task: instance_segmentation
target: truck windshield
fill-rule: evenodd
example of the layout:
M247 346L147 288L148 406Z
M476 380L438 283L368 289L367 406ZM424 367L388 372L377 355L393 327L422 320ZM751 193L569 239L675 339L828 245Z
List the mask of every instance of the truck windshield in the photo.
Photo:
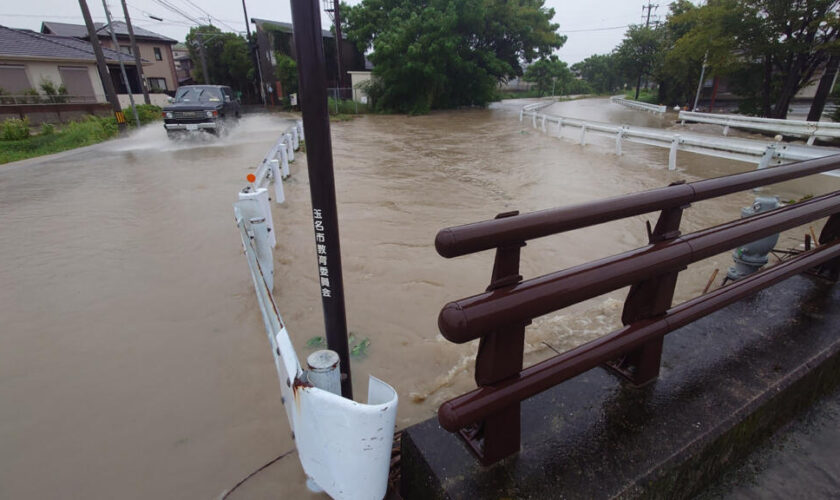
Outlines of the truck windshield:
M216 102L220 102L223 100L222 95L219 89L213 88L182 87L177 91L174 101L180 103L185 103Z

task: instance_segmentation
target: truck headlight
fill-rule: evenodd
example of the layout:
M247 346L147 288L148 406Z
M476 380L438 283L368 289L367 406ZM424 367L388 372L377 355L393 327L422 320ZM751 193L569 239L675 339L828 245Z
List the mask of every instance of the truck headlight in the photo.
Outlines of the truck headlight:
M211 111L209 110L207 111L206 112L206 117L209 118L213 118L217 116L218 116L218 112L214 110L215 111Z
M167 112L166 111L165 116L168 119L172 119L174 115L173 114L172 112Z

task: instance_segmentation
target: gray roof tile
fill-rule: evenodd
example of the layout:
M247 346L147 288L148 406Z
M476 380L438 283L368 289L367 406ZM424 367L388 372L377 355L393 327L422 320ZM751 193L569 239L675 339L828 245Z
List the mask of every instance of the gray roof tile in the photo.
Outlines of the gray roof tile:
M94 50L89 42L66 36L49 35L27 30L22 30L0 26L0 57L4 56L95 61ZM110 49L103 47L103 52L107 62L116 63L120 57L127 64L134 64L134 58L129 55L120 53Z
M43 21L41 32L64 36L88 39L88 32L86 26L81 24L61 23L49 21ZM137 26L133 26L135 37L140 40L153 40L168 43L177 43L177 40L161 35ZM115 21L112 23L117 37L128 37L127 25L121 21ZM111 37L106 23L93 23L96 29L99 37Z

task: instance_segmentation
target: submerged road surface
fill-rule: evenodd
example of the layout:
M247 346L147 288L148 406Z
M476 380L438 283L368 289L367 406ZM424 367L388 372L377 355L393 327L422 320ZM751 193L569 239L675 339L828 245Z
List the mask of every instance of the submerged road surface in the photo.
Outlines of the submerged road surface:
M286 125L282 117L250 116L222 141L168 142L159 124L141 129L133 136L56 157L0 166L0 482L0 498L215 498L270 460L293 448L262 323L231 210L238 190ZM399 428L432 416L440 403L471 388L475 344L452 345L437 334L436 317L444 302L483 291L491 275L492 251L448 261L433 250L434 234L443 227L483 220L509 210L530 211L751 169L755 166L681 153L676 173L667 171L667 151L627 144L624 157L615 157L610 139L581 147L570 140L549 137L519 122L513 112L502 109L435 113L423 117L368 116L332 125L349 328L355 345L366 344L352 357L355 391L363 401L369 373L383 378L400 392ZM275 296L302 359L323 334L305 157L299 153L285 185L287 202L273 210L277 234ZM532 277L645 244L644 220L644 216L532 242L523 250L522 275ZM526 365L607 333L617 326L623 294L618 292L537 320L528 330ZM230 498L298 498L306 496L297 457L291 454L248 480ZM684 232L737 218L754 194L744 193L692 206L684 219ZM726 254L694 265L680 276L676 301L699 295L715 267L724 271L732 260ZM593 120L622 122L628 111L603 99L558 103L552 112L591 115ZM824 177L816 181L772 187L770 192L791 200L832 190L840 180ZM779 246L796 246L803 232L782 240ZM671 126L664 119L646 126Z

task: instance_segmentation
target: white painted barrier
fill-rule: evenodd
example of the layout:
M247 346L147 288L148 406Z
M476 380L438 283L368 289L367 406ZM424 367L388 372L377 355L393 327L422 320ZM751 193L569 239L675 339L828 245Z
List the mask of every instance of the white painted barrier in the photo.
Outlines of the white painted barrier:
M669 149L669 170L676 169L677 150L759 164L764 167L790 162L822 157L840 153L840 149L737 138L722 137L650 128L594 122L559 116L543 114L523 109L520 113L520 120L524 121L525 117L531 117L532 126L537 129L537 119L558 123L558 134L563 127L580 127L579 143L585 146L588 133L596 133L616 138L615 153L621 155L623 141L661 147ZM833 171L825 174L840 177L840 171Z
M812 145L816 138L831 139L840 138L840 123L832 122L815 122L800 120L775 119L738 115L702 113L698 112L680 111L679 118L683 123L687 121L720 125L724 127L722 135L727 136L731 127L779 134L783 136L807 138L807 144Z
M626 99L620 96L613 96L609 99L612 103L621 105L629 108L648 112L659 115L664 115L667 109L665 105L655 105L633 100Z
M372 376L369 377L368 404L361 404L337 395L338 370L329 371L318 363L312 368L318 370L310 380L309 371L303 371L273 295L275 280L271 238L275 233L271 219L271 208L268 202L268 182L282 185L281 171L288 173L288 163L292 158L283 153L291 153L303 138L302 126L299 122L291 133L284 133L257 169L256 180L242 191L234 205L234 212L280 384L281 396L308 485L313 490L324 491L335 499L381 500L386 494L399 396L390 385ZM275 190L275 202L282 203L281 196Z

